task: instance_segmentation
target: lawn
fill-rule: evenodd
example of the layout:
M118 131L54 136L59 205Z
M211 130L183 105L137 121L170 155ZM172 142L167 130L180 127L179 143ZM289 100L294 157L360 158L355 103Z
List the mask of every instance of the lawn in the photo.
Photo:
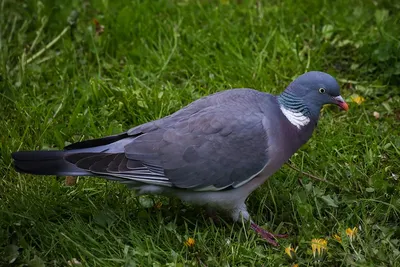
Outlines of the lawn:
M0 4L0 249L0 266L9 266L77 266L293 266L400 266L400 4L395 1L324 1L232 1L179 0L149 1L129 0L65 1L11 1L3 0ZM297 171L286 165L250 196L247 202L250 213L258 224L273 232L288 233L291 237L280 240L280 247L271 247L246 225L234 224L223 216L212 222L203 208L184 204L176 199L154 196L135 197L135 193L124 186L98 178L79 177L76 184L68 185L63 177L22 175L13 171L10 153L17 150L60 149L72 142L109 135L170 114L196 99L211 93L231 88L246 87L278 94L296 77L308 70L326 71L338 79L344 97L349 103L351 110L344 112L333 106L324 107L317 129L310 141L290 159ZM325 239L328 245L313 257L311 239ZM284 251L289 246L297 250L292 260ZM184 243L189 237L195 240L193 247ZM357 232L350 238L348 230L356 228ZM341 243L333 236L341 236Z

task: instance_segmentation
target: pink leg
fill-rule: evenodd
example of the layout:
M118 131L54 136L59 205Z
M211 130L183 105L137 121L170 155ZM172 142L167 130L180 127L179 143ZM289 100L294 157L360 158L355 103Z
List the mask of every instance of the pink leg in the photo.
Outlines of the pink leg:
M261 235L261 237L267 241L269 243L274 246L279 246L278 242L274 239L279 238L285 238L289 236L285 234L273 234L265 230L253 222L251 222L251 228L256 232Z

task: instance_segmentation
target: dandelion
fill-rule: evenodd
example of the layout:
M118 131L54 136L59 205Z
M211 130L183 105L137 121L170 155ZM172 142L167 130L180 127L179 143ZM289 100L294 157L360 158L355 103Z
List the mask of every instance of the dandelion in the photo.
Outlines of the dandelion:
M354 93L351 97L352 102L354 102L358 104L359 105L361 105L364 101L365 103L365 98L359 95L355 94Z
M313 256L316 257L316 252L318 252L318 256L321 256L327 248L327 240L323 239L312 239L312 245L311 243L312 248Z
M337 235L339 234L334 234L333 237L337 242L342 243L342 239L341 236Z
M298 267L300 265L296 263L297 264L293 264L292 267Z
M293 259L296 255L296 253L295 249L292 248L290 244L289 246L285 248L285 253L291 258L289 259Z
M355 226L353 229L349 228L346 229L346 234L350 239L351 242L355 237L355 236L357 233L358 230Z
M193 247L195 244L195 240L192 238L190 237L184 242L185 246L189 247Z

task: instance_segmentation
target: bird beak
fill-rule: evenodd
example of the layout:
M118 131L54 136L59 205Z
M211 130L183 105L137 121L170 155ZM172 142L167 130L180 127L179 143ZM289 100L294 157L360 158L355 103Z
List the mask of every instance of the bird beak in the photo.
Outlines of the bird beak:
M348 105L342 97L343 96L338 95L340 96L333 97L334 100L337 105L342 109L346 111L348 111L349 107Z

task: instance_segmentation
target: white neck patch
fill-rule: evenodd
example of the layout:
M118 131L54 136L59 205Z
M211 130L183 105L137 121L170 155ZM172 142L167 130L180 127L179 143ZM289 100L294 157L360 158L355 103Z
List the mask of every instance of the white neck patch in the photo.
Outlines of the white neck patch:
M309 118L301 113L302 112L298 112L288 109L287 109L282 105L280 105L280 108L282 112L285 116L290 122L292 124L298 128L299 130L302 126L306 126L310 121L310 118Z

